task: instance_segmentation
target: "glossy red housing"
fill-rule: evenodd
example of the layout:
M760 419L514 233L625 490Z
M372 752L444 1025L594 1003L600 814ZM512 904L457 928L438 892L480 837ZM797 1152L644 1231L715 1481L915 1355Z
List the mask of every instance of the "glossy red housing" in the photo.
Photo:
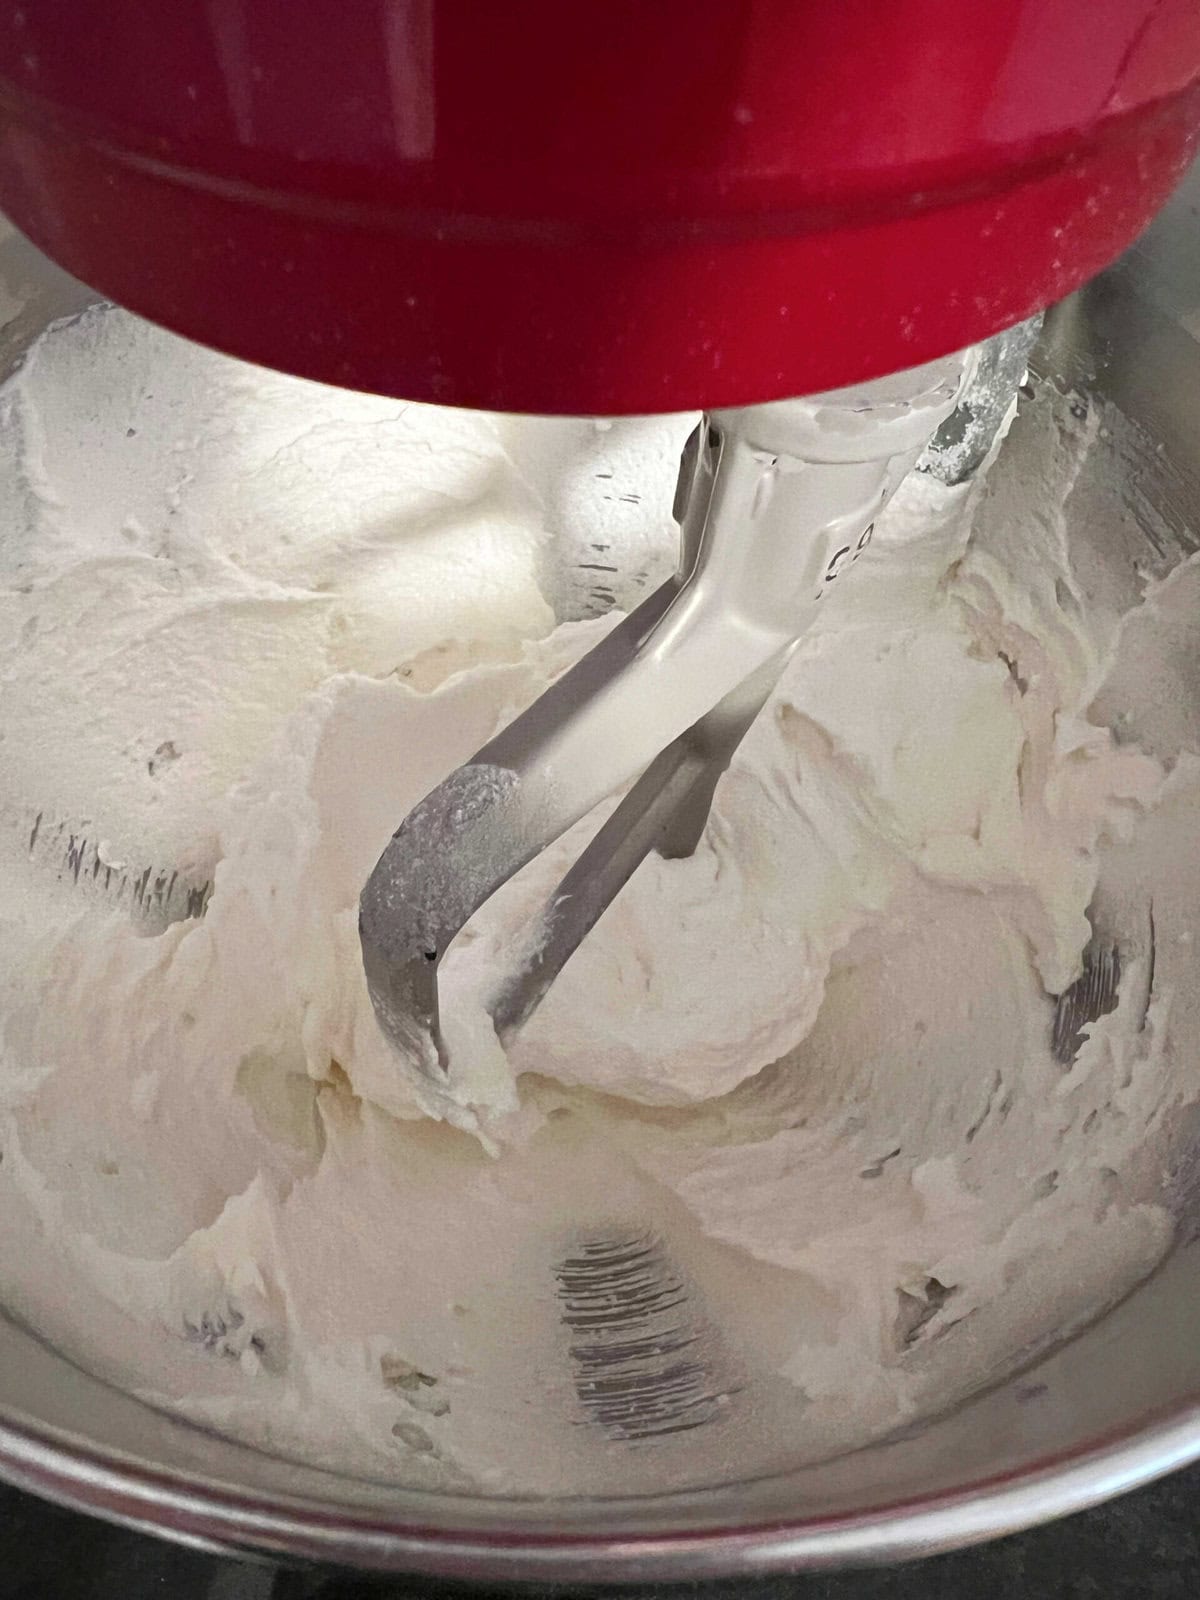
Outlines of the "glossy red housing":
M1065 294L1115 256L1147 222L1187 165L1200 121L1200 4L1192 0L514 0L20 0L0 17L0 203L40 247L89 284L171 329L253 360L326 381L423 400L541 412L624 413L740 403L825 388L916 363L991 333Z

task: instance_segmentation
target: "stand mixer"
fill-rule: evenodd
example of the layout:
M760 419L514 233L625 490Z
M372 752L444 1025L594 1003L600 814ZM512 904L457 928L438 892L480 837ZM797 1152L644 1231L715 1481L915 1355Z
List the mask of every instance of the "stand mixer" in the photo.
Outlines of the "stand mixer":
M300 12L279 0L191 0L156 18L132 0L98 9L69 0L16 9L2 45L4 120L0 197L15 222L75 276L167 327L250 360L332 383L434 402L528 412L614 415L757 403L856 383L964 348L1056 301L1111 260L1152 217L1186 166L1197 122L1197 18L1189 0L1001 0L965 21L956 0L858 0L835 9L785 0L557 4L547 0L481 6L466 0L315 0Z
M29 236L83 280L187 336L311 378L444 403L537 412L612 413L718 407L680 480L684 546L678 577L476 764L502 781L466 796L461 775L402 827L364 893L363 938L368 980L384 1032L427 1064L440 1057L435 966L470 912L524 861L734 694L759 706L804 624L799 593L831 580L959 396L963 368L839 397L858 439L827 448L837 397L818 410L734 409L870 379L971 344L1057 300L1109 260L1148 220L1188 162L1200 113L1200 21L1188 1L992 5L964 37L955 5L861 3L848 11L789 4L481 7L456 0L378 0L346 24L336 7L197 2L153 23L133 0L96 12L59 0L14 16L5 55L0 201ZM565 888L576 927L534 936L539 993L636 863L610 864L625 827L619 820ZM810 530L809 547L779 559L745 537L770 489L773 519ZM682 656L674 680L691 691L666 711L667 684L638 684L691 631L713 672L697 674ZM916 439L871 439L863 428L876 396L916 420ZM514 975L498 1004L504 1032L532 1009L531 979ZM725 712L707 794L753 711ZM794 576L793 616L765 627L755 612ZM650 694L664 705L636 738L629 705ZM579 763L598 738L611 755L586 779ZM801 485L790 516L776 491ZM601 701L621 720L601 733Z
M579 941L648 851L686 855L700 834L715 785L831 583L844 587L888 497L971 392L992 340L1089 278L1136 235L1187 166L1200 117L1200 26L1190 4L998 4L964 34L957 6L588 6L383 3L356 12L217 2L148 20L141 7L53 4L18 12L0 54L0 203L43 250L100 291L186 336L308 378L444 404L567 414L703 409L704 419L684 453L675 505L683 544L678 573L533 706L410 812L364 890L361 927L368 984L384 1033L436 1080L448 1067L436 973L453 935L496 886L605 796L631 787L553 897L489 1006L501 1038L520 1027ZM1017 335L1002 407L1019 378L1029 337Z

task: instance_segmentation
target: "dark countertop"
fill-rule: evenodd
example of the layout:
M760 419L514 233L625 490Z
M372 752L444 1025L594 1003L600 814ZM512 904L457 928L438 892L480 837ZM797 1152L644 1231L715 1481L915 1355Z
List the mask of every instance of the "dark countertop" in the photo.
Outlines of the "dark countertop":
M907 1565L857 1572L761 1580L752 1585L724 1582L684 1585L665 1592L691 1600L724 1600L735 1595L762 1600L980 1600L1105 1600L1172 1600L1200 1595L1200 1466L1196 1466L1098 1509L984 1546ZM465 1591L422 1579L363 1579L351 1574L285 1569L199 1554L59 1509L0 1486L0 1600L290 1600L383 1600L387 1596L446 1600ZM659 1590L571 1591L648 1597ZM564 1591L543 1589L528 1592L545 1600Z

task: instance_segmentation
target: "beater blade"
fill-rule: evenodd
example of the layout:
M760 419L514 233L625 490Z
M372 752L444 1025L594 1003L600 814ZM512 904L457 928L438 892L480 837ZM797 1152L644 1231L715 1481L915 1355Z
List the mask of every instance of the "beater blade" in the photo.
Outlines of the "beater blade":
M551 897L513 969L498 982L491 1013L502 1038L525 1021L583 937L649 851L686 856L698 843L718 780L832 584L843 579L870 540L880 511L952 409L974 368L974 351L849 389L706 415L684 449L675 509L682 530L678 571L526 710L419 803L386 846L360 897L360 935L369 992L384 1034L433 1076L448 1065L439 1025L437 968L458 931L499 887L602 800L634 784Z

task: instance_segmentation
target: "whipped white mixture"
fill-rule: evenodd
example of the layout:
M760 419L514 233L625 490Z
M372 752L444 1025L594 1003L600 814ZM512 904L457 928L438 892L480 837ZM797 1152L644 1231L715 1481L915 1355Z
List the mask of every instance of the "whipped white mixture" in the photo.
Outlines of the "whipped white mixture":
M1197 613L1197 569L1090 580L1064 508L1097 430L1061 405L1032 404L984 485L955 490L912 476L734 760L694 858L643 865L505 1055L466 1003L563 872L595 818L549 850L484 910L443 964L443 1006L460 1039L444 1089L416 1073L378 1034L361 971L355 916L360 885L404 813L594 642L674 561L671 490L688 417L604 425L462 414L326 390L200 352L111 309L51 329L3 391L0 451L0 1302L94 1372L197 1421L312 1463L420 1484L545 1493L655 1489L771 1471L854 1447L944 1408L1094 1316L1151 1270L1171 1242L1170 1171L1181 1113L1199 1094L1190 932L1200 760L1161 719L1166 646ZM1098 895L1122 945L1121 1002L1064 1065L1051 1054L1052 999L1077 976ZM1151 639L1160 679L1137 672Z

